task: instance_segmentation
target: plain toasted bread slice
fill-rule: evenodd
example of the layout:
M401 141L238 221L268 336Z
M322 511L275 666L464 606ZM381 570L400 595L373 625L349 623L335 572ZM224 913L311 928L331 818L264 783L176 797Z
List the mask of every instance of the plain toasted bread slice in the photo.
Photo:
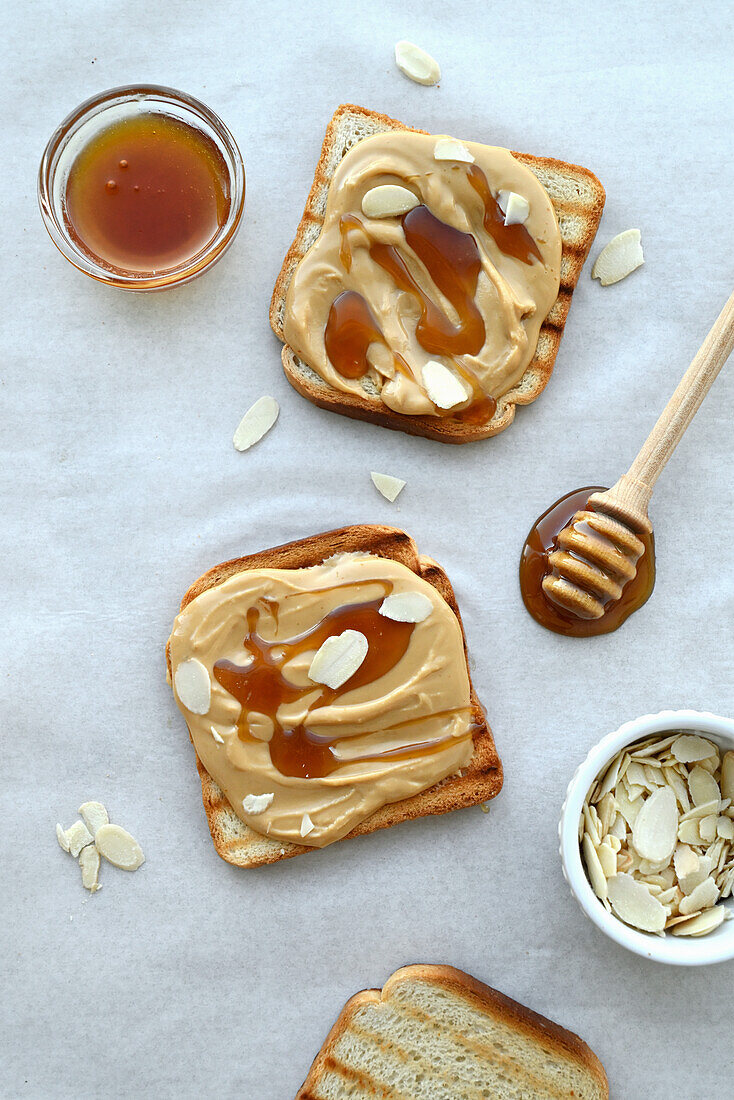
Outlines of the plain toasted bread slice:
M293 242L286 255L271 299L270 322L275 333L283 343L282 360L286 376L296 390L320 407L397 430L450 443L464 443L498 434L512 423L517 405L529 404L537 398L550 379L575 288L599 225L605 201L604 187L588 169L556 160L519 153L512 154L534 172L548 193L558 219L562 241L560 292L541 329L535 355L518 384L499 399L493 418L485 424L473 425L452 417L412 416L394 412L382 403L376 390L365 379L362 396L342 392L332 387L295 354L285 341L283 326L286 294L295 268L320 234L331 180L343 156L361 139L384 131L413 129L387 116L350 104L340 105L329 123L307 203Z
M607 1100L609 1093L607 1077L597 1057L580 1038L459 970L443 965L412 965L397 970L381 989L364 990L348 1000L317 1056L295 1100L479 1100Z
M435 561L419 554L414 541L402 530L382 525L356 525L320 534L223 563L208 571L187 590L181 602L181 610L201 593L243 570L258 568L302 568L317 564L333 554L347 552L367 552L400 562L434 586L452 609L463 628L455 596L448 577ZM489 800L499 793L503 780L502 768L484 712L469 678L475 731L473 755L467 767L430 788L401 801L385 805L365 819L343 839L362 835L422 816L440 814ZM255 832L237 817L221 789L196 757L201 782L203 802L212 838L218 854L226 861L242 867L255 867L316 850L311 847L274 840ZM166 654L170 678L170 655L167 647Z

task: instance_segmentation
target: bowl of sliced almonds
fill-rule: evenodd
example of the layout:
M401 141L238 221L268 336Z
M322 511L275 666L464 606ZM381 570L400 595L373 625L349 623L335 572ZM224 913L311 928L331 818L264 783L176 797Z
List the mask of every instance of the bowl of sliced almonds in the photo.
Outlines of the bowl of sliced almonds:
M583 912L612 939L639 955L669 964L701 965L734 958L734 720L688 710L667 711L638 718L603 738L590 752L570 782L559 825L563 872Z

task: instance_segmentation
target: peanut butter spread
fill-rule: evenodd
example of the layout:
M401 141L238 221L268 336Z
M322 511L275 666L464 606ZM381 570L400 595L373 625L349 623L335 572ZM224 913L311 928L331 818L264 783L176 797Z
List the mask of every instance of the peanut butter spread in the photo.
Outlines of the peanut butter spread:
M173 691L203 765L223 790L237 815L258 833L319 848L340 838L378 808L426 789L467 765L473 752L470 690L460 625L453 611L433 587L399 562L370 555L342 554L309 568L246 570L201 593L177 615L169 642ZM311 661L324 642L347 631L359 632L369 646L360 667L336 689L310 679ZM388 618L385 600L400 593L419 593L425 617L415 623Z
M297 355L333 388L359 395L378 394L385 405L399 413L490 419L498 399L520 380L535 352L541 325L558 295L562 244L556 216L546 191L533 173L506 149L405 131L380 134L360 141L344 156L330 184L322 232L295 270L286 297L284 336ZM460 380L445 399L428 383L423 370L429 362L438 363ZM436 159L447 151L464 159Z

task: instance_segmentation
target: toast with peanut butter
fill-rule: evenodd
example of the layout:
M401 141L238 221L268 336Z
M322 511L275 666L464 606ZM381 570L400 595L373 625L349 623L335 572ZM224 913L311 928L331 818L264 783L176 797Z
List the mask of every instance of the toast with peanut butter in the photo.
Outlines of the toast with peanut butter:
M282 342L282 365L292 386L318 406L355 418L449 443L463 443L495 435L512 424L517 406L534 402L549 381L577 282L599 225L605 199L604 188L591 172L576 165L441 136L433 137L376 112L345 103L339 107L329 123L304 213L275 285L270 308L271 327Z
M607 1076L598 1058L578 1036L507 997L465 973L447 965L408 965L393 973L382 989L363 990L346 1003L316 1058L296 1100L328 1100L339 1096L366 1100L530 1100L609 1100Z
M387 526L359 525L325 533L223 563L203 575L185 593L166 648L168 675L195 749L205 811L215 848L224 861L253 868L426 815L441 814L492 799L502 787L502 768L484 712L471 682L463 627L451 583L438 563L422 555L406 532Z

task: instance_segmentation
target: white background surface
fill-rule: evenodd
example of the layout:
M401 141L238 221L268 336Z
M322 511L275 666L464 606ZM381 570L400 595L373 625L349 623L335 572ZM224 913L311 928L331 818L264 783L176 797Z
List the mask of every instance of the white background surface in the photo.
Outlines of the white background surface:
M731 1082L734 963L690 972L644 962L604 939L581 915L561 877L555 828L566 785L576 765L601 735L637 714L680 705L732 714L732 419L734 364L726 368L659 484L652 507L658 545L658 582L652 601L616 634L585 642L544 633L523 611L515 574L529 523L562 492L589 483L611 483L625 469L732 288L732 11L729 3L437 2L301 3L36 1L4 8L2 36L2 425L3 593L2 666L3 1014L0 1089L2 1097L226 1097L289 1100L346 998L410 961L451 962L583 1035L606 1065L615 1100L694 1100ZM404 826L258 871L240 871L219 861L208 836L191 746L165 680L163 647L183 589L210 565L227 558L354 521L397 523L445 566L457 590L482 698L506 768L506 786L487 817L477 808ZM625 282L605 290L582 274L551 384L500 438L452 449L319 411L287 386L266 316L272 285L300 216L327 120L341 100L364 104L426 129L580 162L599 174L609 196L596 248L629 225L641 227L647 264ZM44 142L68 110L102 88L133 81L166 83L203 98L231 127L246 159L246 218L233 248L215 269L188 287L145 297L108 289L73 271L48 240L36 205L35 176ZM52 833L88 798L99 798L141 840L148 861L135 876L103 866L103 891L89 899ZM270 437L247 455L232 450L231 435L244 408L266 391L281 401L281 419ZM445 73L440 88L412 86L393 66L392 47L403 36L434 52ZM377 496L368 470L396 473L409 482L396 507Z

